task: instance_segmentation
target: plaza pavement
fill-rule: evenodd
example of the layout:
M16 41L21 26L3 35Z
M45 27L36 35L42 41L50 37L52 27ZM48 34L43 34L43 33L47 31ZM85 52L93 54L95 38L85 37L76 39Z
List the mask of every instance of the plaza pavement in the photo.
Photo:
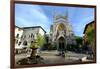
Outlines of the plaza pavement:
M65 53L65 58L60 56L57 56L58 52L55 50L52 51L41 51L40 56L44 59L43 62L45 64L58 64L67 63L76 62L76 61L81 59L89 55L77 53L71 52L69 51ZM15 56L15 62L16 62L21 59L24 58L31 56L30 55L30 53L25 53L27 54L23 53L25 54L19 54ZM88 61L90 60L86 60L84 61Z

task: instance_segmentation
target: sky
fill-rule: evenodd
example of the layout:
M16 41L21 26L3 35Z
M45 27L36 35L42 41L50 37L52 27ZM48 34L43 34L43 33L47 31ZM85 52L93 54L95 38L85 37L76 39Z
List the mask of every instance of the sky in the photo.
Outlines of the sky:
M50 30L50 26L53 24L54 18L53 20L54 15L58 14L67 15L69 24L72 26L72 29L75 35L78 36L83 36L83 32L85 27L85 25L94 20L94 8L90 8L74 7L69 7L65 6L67 7L61 6L52 6L40 5L24 4L15 4L15 25L21 27L26 27L35 26L39 26L43 27L44 31L45 30L48 34Z

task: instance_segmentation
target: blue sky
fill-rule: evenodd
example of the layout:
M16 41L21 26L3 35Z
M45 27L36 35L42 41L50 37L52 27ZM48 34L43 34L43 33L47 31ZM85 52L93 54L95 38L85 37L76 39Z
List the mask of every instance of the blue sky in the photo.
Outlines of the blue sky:
M89 8L73 7L68 7L54 6L38 5L22 4L15 4L15 25L21 27L37 26L41 26L45 29L48 34L50 30L50 25L54 24L53 23L53 16L57 14L56 13L64 15L68 15L68 21L70 24L71 26L72 24L72 29L75 35L79 36L83 36L83 32L86 24L94 20L94 8Z

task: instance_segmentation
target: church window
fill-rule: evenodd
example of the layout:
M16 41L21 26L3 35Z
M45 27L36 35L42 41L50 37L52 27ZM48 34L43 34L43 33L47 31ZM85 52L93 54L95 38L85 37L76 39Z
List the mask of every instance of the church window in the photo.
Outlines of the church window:
M64 30L65 27L64 24L59 24L58 27L59 32L60 31Z

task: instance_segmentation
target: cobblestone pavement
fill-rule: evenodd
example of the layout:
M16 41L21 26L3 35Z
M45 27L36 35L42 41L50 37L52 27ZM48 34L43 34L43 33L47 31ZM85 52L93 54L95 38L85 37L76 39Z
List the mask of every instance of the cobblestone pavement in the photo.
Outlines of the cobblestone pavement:
M40 56L43 57L44 60L43 61L44 64L53 64L66 63L75 62L80 59L88 55L85 54L80 54L72 52L69 51L65 53L65 58L60 56L57 56L58 52L56 51L41 51ZM27 54L19 54L15 56L15 62L16 62L21 59L24 58L31 56L30 55L30 53L25 53Z

